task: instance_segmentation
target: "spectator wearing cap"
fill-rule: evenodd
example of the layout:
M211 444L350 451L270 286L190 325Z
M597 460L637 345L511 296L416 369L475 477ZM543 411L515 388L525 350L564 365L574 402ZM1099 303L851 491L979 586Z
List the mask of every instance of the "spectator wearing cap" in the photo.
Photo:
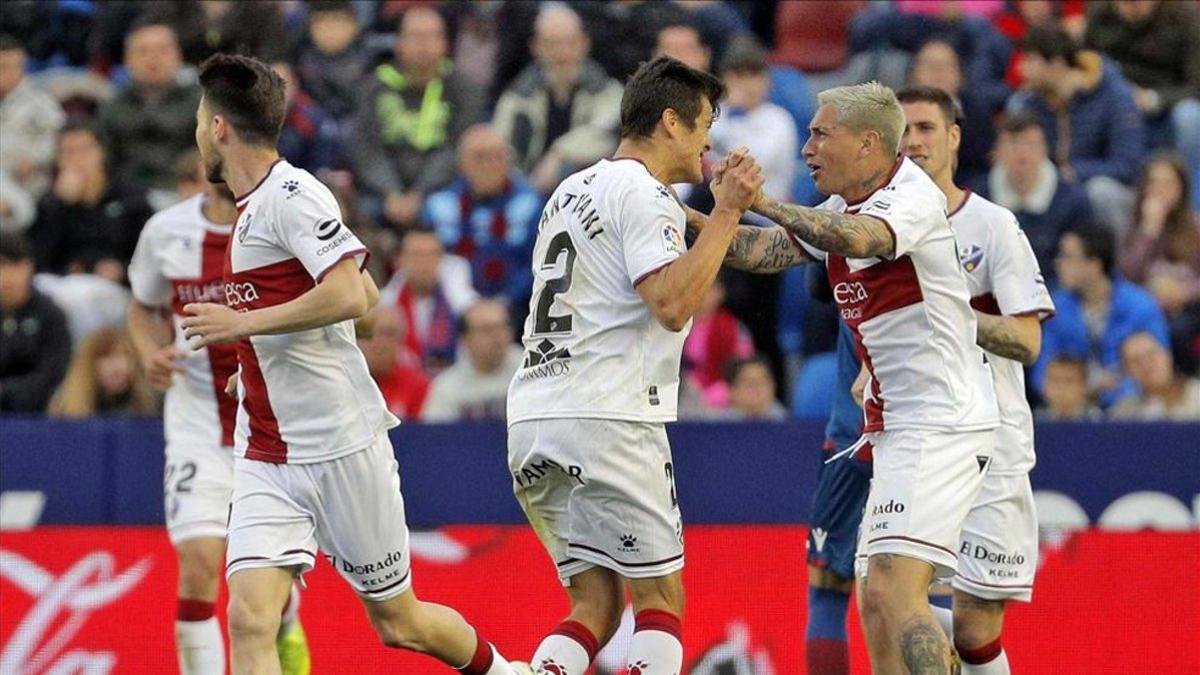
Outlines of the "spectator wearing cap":
M1139 391L1130 394L1115 405L1110 412L1111 418L1144 421L1170 420L1175 421L1200 421L1200 379L1185 376L1175 370L1171 354L1154 336L1144 332L1137 332L1126 338L1121 345L1121 355L1124 372L1138 384Z
M1043 327L1042 354L1033 369L1034 386L1041 392L1045 391L1046 365L1056 357L1067 355L1087 361L1089 390L1101 406L1106 408L1136 390L1136 384L1120 372L1120 346L1128 336L1141 331L1148 332L1163 345L1169 345L1167 323L1153 296L1145 290L1117 275L1115 265L1116 248L1115 235L1104 226L1074 226L1062 235L1055 263L1060 286L1052 295L1058 314Z
M357 177L370 194L382 201L381 214L391 225L404 227L416 224L426 195L448 183L453 178L455 145L462 132L476 120L479 102L476 92L454 72L453 63L447 58L448 42L445 21L434 8L417 5L405 11L395 42L395 60L379 66L357 109L355 160Z
M1081 50L1063 29L1052 26L1036 26L1028 31L1021 67L1023 90L1013 95L1007 106L1009 112L1029 111L1037 117L1047 138L1052 158L1063 175L1079 182L1085 187L1098 219L1115 232L1119 231L1129 216L1133 198L1133 187L1146 153L1144 122L1134 100L1132 89L1116 64L1093 51Z
M33 413L43 411L66 371L71 354L71 340L64 314L50 299L33 288L34 262L27 244L19 235L0 233L0 412L18 412Z
M431 195L426 200L422 221L436 232L446 250L470 262L474 288L484 296L503 298L523 319L532 286L531 255L543 201L526 178L512 165L510 148L504 138L490 125L481 124L472 127L463 134L458 147L458 175L448 187Z
M460 321L460 338L461 348L455 363L435 377L431 385L422 418L425 422L446 422L464 420L504 420L506 413L506 400L509 385L514 374L520 368L523 357L521 348L513 343L509 315L503 303L485 299L477 302L464 312Z
M1122 73L1130 81L1136 105L1146 118L1150 145L1154 147L1172 146L1183 155L1191 172L1200 171L1200 14L1195 3L1155 0L1118 0L1114 2L1090 2L1084 46L1103 53L1120 65Z
M152 190L151 197L159 208L172 202L175 183L174 163L177 157L195 146L195 117L201 94L195 83L183 83L181 76L181 54L174 30L167 24L151 18L143 18L134 24L125 38L124 64L130 79L112 100L101 107L99 115L103 141L113 180L120 185L143 190Z
M1000 128L994 153L995 161L984 182L976 185L977 192L1013 212L1030 242L1040 267L1052 287L1056 277L1054 262L1061 233L1069 227L1092 222L1093 214L1090 202L1083 187L1062 175L1049 157L1045 133L1036 117L1028 113L1016 113L1006 117Z
M132 256L140 230L152 212L141 192L129 189L109 175L106 168L106 153L95 128L83 122L71 122L61 132L58 143L57 174L51 192L39 202L37 218L30 232L40 271L58 274L93 273L115 282L123 282L125 269Z
M57 133L65 121L63 110L57 101L31 81L25 74L27 55L23 44L13 36L0 33L0 139L0 171L5 171L14 182L36 200L44 194L50 185Z
M534 186L540 193L548 194L565 175L584 167L611 153L616 148L622 87L589 57L590 40L577 13L565 5L553 4L543 8L536 19L532 49L535 59L504 92L497 103L493 120L495 127L514 149L516 166L529 175Z

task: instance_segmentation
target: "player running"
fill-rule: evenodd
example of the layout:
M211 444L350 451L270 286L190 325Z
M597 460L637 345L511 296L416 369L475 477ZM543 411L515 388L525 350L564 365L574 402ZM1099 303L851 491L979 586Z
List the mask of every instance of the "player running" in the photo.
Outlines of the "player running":
M955 232L962 265L978 320L977 341L988 353L1001 417L993 460L984 477L982 488L965 520L958 552L959 567L953 582L953 640L962 662L962 673L999 675L1011 672L1000 642L1006 601L1030 602L1037 560L1038 527L1029 474L1035 463L1032 414L1026 398L1023 367L1035 363L1041 347L1041 322L1054 314L1054 306L1033 252L1012 212L955 185L953 178L960 138L955 103L945 91L931 87L911 87L898 93L907 121L901 151L927 172L947 198L950 223Z
M395 457L386 431L399 423L388 411L355 342L353 321L378 300L378 289L362 269L368 252L343 221L332 193L310 174L280 159L275 147L284 116L284 83L265 63L247 57L216 54L201 65L199 78L203 94L197 114L197 141L210 182L225 182L236 195L238 216L223 264L225 304L196 302L185 305L182 326L195 348L236 341L239 369L233 500L229 518L226 573L230 589L229 616L233 673L279 673L272 643L292 581L313 568L318 547L360 597L370 620L385 645L427 653L467 674L512 674L512 667L453 609L419 601L412 591L408 537Z
M682 346L693 317L714 280L742 215L764 180L743 153L733 158L722 182L714 187L716 205L703 231L689 250L684 243L685 212L668 185L702 180L701 157L710 147L709 131L723 88L717 79L665 56L642 65L626 85L621 105L621 141L613 159L605 159L565 179L553 193L543 213L533 255L534 289L524 331L525 362L512 379L508 400L508 455L516 496L554 562L571 604L570 615L542 641L531 662L539 674L581 675L618 627L628 584L637 618L628 657L629 673L676 675L682 671L683 551L682 526L674 485L674 470L664 424L676 418Z
M873 446L874 471L856 553L856 571L865 634L874 672L947 673L952 659L945 635L932 615L926 592L933 579L950 579L957 568L957 549L963 522L980 488L984 472L991 459L998 415L991 377L983 352L974 343L976 321L946 214L946 199L920 167L897 155L906 120L893 92L877 82L822 91L804 152L819 191L832 196L816 208L781 203L760 194L751 209L780 225L767 228L741 227L728 254L731 266L767 273L813 259L824 259L842 319L853 329L866 370L864 443Z
M186 303L220 301L224 295L222 275L227 244L237 214L232 193L223 185L208 184L204 192L155 214L144 226L128 272L133 299L128 312L128 330L154 387L166 391L164 415L166 465L164 479L165 514L168 533L179 563L178 598L175 632L180 671L183 675L221 675L226 663L222 631L214 615L225 549L226 524L233 482L236 399L223 392L238 364L234 345L214 345L194 351L189 349L180 324ZM276 642L283 673L309 673L310 661L303 629L296 617L300 595L292 588ZM163 312L168 308L172 316L168 323Z

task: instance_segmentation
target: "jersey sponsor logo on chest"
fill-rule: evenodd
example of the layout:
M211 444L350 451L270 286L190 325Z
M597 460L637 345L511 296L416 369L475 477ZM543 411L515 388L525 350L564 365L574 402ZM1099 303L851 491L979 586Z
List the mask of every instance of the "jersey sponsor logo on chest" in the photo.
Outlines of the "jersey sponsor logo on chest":
M869 296L864 284L857 281L844 281L836 284L833 289L834 298L839 306L841 315L844 320L862 319L862 309L859 305L867 300Z
M224 284L225 301L228 307L241 311L245 311L249 309L248 307L241 307L241 305L251 303L258 300L260 295L255 285L251 282L230 282Z

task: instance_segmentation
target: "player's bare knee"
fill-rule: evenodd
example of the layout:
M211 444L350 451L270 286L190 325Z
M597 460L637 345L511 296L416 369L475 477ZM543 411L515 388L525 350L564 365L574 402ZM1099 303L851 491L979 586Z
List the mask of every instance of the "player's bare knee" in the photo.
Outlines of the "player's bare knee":
M279 628L280 618L279 608L270 608L232 594L228 606L228 627L231 639L240 641L251 642L265 641L274 642Z
M975 649L991 643L1000 637L1003 627L1004 605L1003 601L987 600L956 591L954 601L954 640L956 648Z
M395 618L387 618L373 621L374 626L382 644L389 648L423 652L428 651L428 640L424 631L419 623Z
M663 577L648 579L631 580L629 584L631 597L635 610L640 611L644 609L658 609L670 612L679 617L683 616L685 600L681 574L677 572Z
M179 597L200 600L215 600L219 589L220 570L212 567L204 561L191 560L187 561L181 557L180 562L178 586Z

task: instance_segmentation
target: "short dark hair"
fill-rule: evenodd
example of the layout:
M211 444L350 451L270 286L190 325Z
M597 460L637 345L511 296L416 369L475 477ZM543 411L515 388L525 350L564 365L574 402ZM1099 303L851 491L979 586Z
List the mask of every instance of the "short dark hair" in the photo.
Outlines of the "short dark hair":
M1105 276L1112 277L1115 265L1116 249L1116 238L1112 230L1105 226L1089 223L1077 223L1070 225L1063 230L1062 236L1073 235L1079 238L1085 258L1100 260Z
M316 14L327 13L336 13L347 14L357 20L357 15L351 3L347 0L311 0L308 4L308 10L310 18Z
M59 138L68 133L81 132L87 133L95 138L98 142L102 142L102 132L97 122L90 118L80 115L73 115L67 119L59 131Z
M1048 61L1056 59L1063 59L1070 67L1078 67L1078 56L1080 49L1073 37L1058 25L1036 25L1029 29L1024 42L1024 52L1035 54Z
M2 233L0 236L0 260L11 263L23 262L32 259L32 253L28 242L22 235L15 233Z
M200 67L199 80L204 98L212 112L222 115L230 124L243 142L252 145L276 147L285 116L285 86L281 77L264 62L248 56L217 53L205 60Z
M165 11L161 9L151 9L142 13L135 18L125 33L125 44L127 45L132 36L137 32L150 27L161 26L169 29L174 37L178 46L178 33Z
M1069 353L1060 353L1049 360L1047 365L1058 365L1072 367L1078 369L1084 378L1086 379L1088 364L1084 359Z
M721 62L720 72L723 76L732 73L759 75L768 72L770 66L767 52L756 39L748 35L734 38Z
M1021 111L1005 116L1000 126L1000 132L1007 134L1018 134L1031 129L1036 129L1045 133L1045 131L1040 121L1033 113L1025 111Z
M757 365L763 367L771 376L773 381L775 377L767 360L759 356L750 356L752 357L735 358L728 360L724 366L724 373L726 382L731 386L746 368Z
M948 124L958 124L962 118L961 109L956 100L946 91L937 87L926 85L911 85L899 90L896 94L898 101L902 104L907 103L922 102L934 104L938 106Z
M7 33L0 33L0 51L13 51L18 50L25 52L26 50L24 44L14 35Z
M694 124L702 110L701 95L709 100L716 116L720 99L724 96L725 88L718 78L710 74L691 68L677 60L666 56L659 56L651 61L642 63L626 84L620 107L620 138L646 138L650 137L666 109L672 109L689 125Z

